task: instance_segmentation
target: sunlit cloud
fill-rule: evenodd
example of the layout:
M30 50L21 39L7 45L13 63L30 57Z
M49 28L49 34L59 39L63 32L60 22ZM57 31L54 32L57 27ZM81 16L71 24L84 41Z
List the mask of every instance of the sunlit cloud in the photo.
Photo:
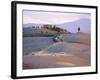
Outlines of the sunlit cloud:
M64 13L50 12L44 12L30 11L23 11L23 24L31 23L40 24L61 24L67 22L71 22L79 20L79 19L84 18L90 19L90 14L86 14L72 13Z

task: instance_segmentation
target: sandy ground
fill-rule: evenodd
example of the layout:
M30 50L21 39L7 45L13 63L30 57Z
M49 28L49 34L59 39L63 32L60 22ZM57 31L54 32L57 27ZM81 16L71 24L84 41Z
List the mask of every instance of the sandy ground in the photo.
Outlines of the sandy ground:
M23 58L23 69L31 69L46 68L51 68L66 67L75 67L84 66L88 66L92 65L90 63L90 55L91 57L90 52L90 35L85 33L77 33L81 35L77 41L77 42L72 43L70 42L64 42L66 41L54 43L55 44L51 45L44 49L40 51L36 52L33 51L33 52L28 55L24 55ZM51 49L57 49L56 51ZM62 50L59 50L60 49Z

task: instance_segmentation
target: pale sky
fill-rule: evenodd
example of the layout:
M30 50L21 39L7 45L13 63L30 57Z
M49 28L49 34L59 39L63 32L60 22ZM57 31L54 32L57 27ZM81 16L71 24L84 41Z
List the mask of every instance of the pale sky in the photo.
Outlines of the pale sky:
M72 22L78 20L82 18L90 19L90 14L85 14L79 13L81 14L77 13L69 13L65 12L67 13L53 12L45 12L41 11L43 12L39 11L41 12L37 11L23 11L23 24L31 23L40 24L61 24L67 22Z

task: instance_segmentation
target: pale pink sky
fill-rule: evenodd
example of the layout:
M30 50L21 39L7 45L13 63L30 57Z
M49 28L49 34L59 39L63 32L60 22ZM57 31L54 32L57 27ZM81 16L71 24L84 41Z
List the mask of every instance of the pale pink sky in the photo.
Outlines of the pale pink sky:
M66 22L70 22L75 21L81 18L86 18L90 19L90 14L86 14L82 13L84 14L80 13L82 14L76 13L64 13L50 12L41 12L37 11L39 12L35 11L23 11L23 24L31 23L42 24L60 24Z

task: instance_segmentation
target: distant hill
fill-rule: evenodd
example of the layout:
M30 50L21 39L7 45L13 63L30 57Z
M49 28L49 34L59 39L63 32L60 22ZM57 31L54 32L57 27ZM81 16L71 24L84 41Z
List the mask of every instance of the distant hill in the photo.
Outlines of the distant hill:
M71 22L69 22L61 24L56 25L59 27L66 28L69 32L76 33L78 27L80 27L82 33L83 32L90 32L91 27L90 29L91 25L91 21L88 19L79 19L79 20Z
M31 36L56 36L60 34L66 34L68 32L64 30L56 27L56 29L48 28L47 27L46 28L43 28L44 27L40 28L39 26L36 26L36 27L32 25L31 25L31 27L23 27L23 35L24 37L31 37ZM30 26L30 24L28 24L27 26ZM26 26L26 25L25 25Z
M90 33L91 21L88 19L87 19L83 18L85 19L80 19L76 21L63 23L61 24L54 24L56 25L52 24L37 24L33 23L23 24L23 36L54 36L60 34L72 33L76 33L77 32L77 28L80 27L80 31L83 32L85 32ZM56 31L58 30L54 28L54 29L49 28L53 26L54 27L55 25L57 29L58 28L59 31ZM49 27L48 28L46 27L44 28L45 25Z

